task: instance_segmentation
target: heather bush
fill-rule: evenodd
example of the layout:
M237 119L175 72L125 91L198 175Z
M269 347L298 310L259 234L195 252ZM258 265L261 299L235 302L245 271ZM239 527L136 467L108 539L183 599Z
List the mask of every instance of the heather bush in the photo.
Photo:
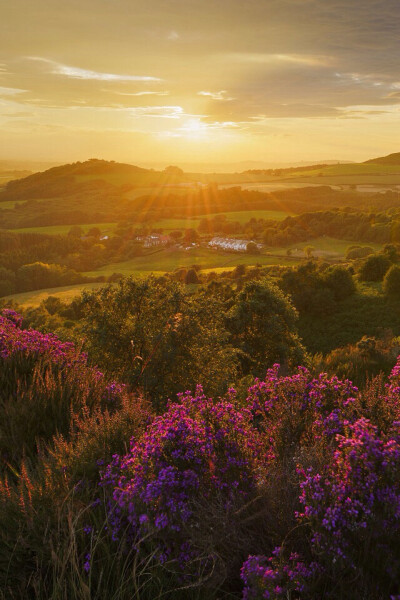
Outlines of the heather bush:
M109 506L113 527L111 533L113 540L120 540L122 532L128 532L127 543L136 547L137 552L146 555L151 553L159 564L168 564L170 570L179 575L177 581L189 583L211 580L214 586L223 582L232 566L243 553L238 516L255 494L258 480L263 472L264 458L259 434L252 424L251 412L246 409L240 409L230 400L213 401L207 398L199 386L195 395L188 393L181 395L179 404L171 404L165 414L155 419L140 441L133 443L129 453L123 457L115 456L104 472L102 485L111 495Z
M4 464L10 463L14 465L23 455L34 458L40 445L50 440L56 432L67 434L70 428L71 413L89 412L97 406L113 408L118 407L125 392L125 387L106 380L101 372L88 365L86 355L76 349L72 343L62 342L55 336L21 328L22 319L16 312L5 309L0 316L0 453Z
M244 599L253 600L287 598L346 600L364 598L379 600L396 597L400 589L399 565L400 561L400 473L399 384L400 362L391 374L388 384L384 385L381 378L371 383L364 394L357 394L355 399L345 398L352 389L346 389L348 384L337 381L325 388L321 396L321 376L316 386L313 381L304 408L315 393L323 403L312 427L314 438L310 451L298 452L296 459L297 480L291 483L297 488L299 507L294 513L295 524L286 534L280 546L274 549L270 547L268 556L251 555L243 565ZM332 399L342 404L342 409L335 408L327 419L321 420L321 415L329 409ZM324 441L322 453L319 444L322 423L323 435L329 442ZM289 386L286 398L294 394ZM372 423L368 417L374 417L378 425ZM267 406L267 413L271 411L271 401Z
M279 364L268 370L265 380L256 379L254 385L249 388L246 402L254 414L257 425L263 432L269 458L281 461L295 458L301 447L313 447L316 443L327 444L337 433L342 432L344 422L354 420L356 412L355 396L359 390L349 381L341 381L336 377L329 378L324 372L315 379L306 368L300 366L294 375L286 376L279 376Z

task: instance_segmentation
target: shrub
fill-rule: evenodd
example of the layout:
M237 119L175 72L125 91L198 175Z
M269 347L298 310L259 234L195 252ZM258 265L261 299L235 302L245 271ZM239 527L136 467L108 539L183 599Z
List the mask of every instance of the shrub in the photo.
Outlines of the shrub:
M99 405L112 408L118 406L125 392L123 386L108 382L100 371L88 365L86 355L78 351L71 342L62 342L54 335L41 333L37 331L21 329L22 318L12 310L5 309L0 316L0 453L3 459L14 464L24 455L34 457L40 444L49 440L57 432L67 434L70 426L71 412L78 413L83 410L91 410Z
M384 255L380 254L370 256L363 262L359 270L359 277L361 281L381 281L388 270L391 264L389 259Z
M395 297L400 298L400 265L392 265L386 273L383 282L383 290L385 294Z
M348 269L340 266L335 266L327 269L327 270L324 274L324 280L329 289L333 292L336 301L343 300L355 293L356 287L352 276Z
M139 442L134 441L128 454L121 458L116 456L103 474L103 484L112 494L113 501L110 507L113 526L112 537L117 541L128 528L132 545L138 540L146 540L138 550L146 554L153 550L155 559L160 563L168 562L169 568L181 573L187 581L201 577L206 578L218 572L221 579L229 568L228 561L235 562L234 554L243 552L238 541L232 534L238 529L237 513L248 502L255 490L263 459L259 436L251 424L251 412L245 409L240 410L230 401L222 400L215 402L205 397L200 386L194 396L188 392L180 397L180 404L171 404L163 416L157 417ZM213 526L204 530L205 523L211 521Z

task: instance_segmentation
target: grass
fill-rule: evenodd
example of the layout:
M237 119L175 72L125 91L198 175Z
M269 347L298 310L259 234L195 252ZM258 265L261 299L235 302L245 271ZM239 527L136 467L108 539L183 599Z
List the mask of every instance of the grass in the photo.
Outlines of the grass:
M25 200L11 200L13 201L8 201L0 202L0 211L1 209L6 210L10 210L15 208L16 206L25 202Z
M73 225L53 225L55 226L50 226L23 228L11 230L18 233L37 233L51 235L66 235L69 231ZM85 233L90 229L94 227L98 227L102 233L106 234L111 233L114 228L116 227L117 223L113 222L114 223L101 223L83 224L79 225Z
M202 218L206 218L210 219L217 216L224 214L228 221L237 221L243 224L248 222L251 218L258 219L275 220L279 221L283 220L292 213L286 211L264 210L248 210L246 211L236 211L220 213L212 213L207 215L203 215Z
M196 230L200 222L200 218L188 218L184 219L175 218L165 219L160 219L150 224L156 228L161 228L167 231L186 229L192 228Z
M152 254L104 266L95 271L86 272L85 275L92 276L97 276L101 275L108 276L114 273L120 273L124 275L143 275L151 273L159 273L170 272L180 267L189 267L193 265L200 265L203 269L215 271L217 269L224 270L228 267L233 268L239 264L252 265L260 264L264 265L287 264L294 264L298 261L286 257L283 254L279 256L273 256L266 254L253 255L242 253L232 253L212 250L207 248L195 248L189 251L181 250L164 249Z
M282 249L283 248L273 249L268 249L275 254L286 254L287 249L296 250L294 249L302 250L307 246L313 246L315 249L315 253L320 252L339 255L344 257L348 248L355 245L364 246L368 246L377 251L382 249L383 245L381 244L370 242L357 242L346 240L331 238L326 236L291 245Z
M36 307L40 305L42 301L46 300L50 296L56 297L67 303L71 302L73 298L81 294L82 291L87 290L93 290L105 285L105 283L87 283L85 284L79 284L68 286L52 288L48 288L39 290L15 294L1 298L0 300L6 302L12 300L24 307Z

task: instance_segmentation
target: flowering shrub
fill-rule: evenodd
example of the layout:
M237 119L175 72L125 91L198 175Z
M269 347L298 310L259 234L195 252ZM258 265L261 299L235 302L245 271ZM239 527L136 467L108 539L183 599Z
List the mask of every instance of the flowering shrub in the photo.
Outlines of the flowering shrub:
M22 319L14 310L4 309L0 314L0 453L6 462L15 462L24 454L31 457L36 454L38 443L49 440L57 432L67 434L70 428L71 414L78 414L87 409L91 410L98 406L106 407L111 411L120 406L127 391L124 385L113 382L107 382L102 373L93 367L89 366L86 354L79 351L72 343L60 341L55 335L42 333L35 330L25 330L21 328Z
M280 378L271 369L265 382L256 382L249 395L269 439L274 458L282 458L282 452L277 452L276 439L282 442L282 433L290 431L296 435L294 446L302 446L303 452L292 451L299 461L297 468L300 509L294 512L298 527L303 532L301 537L290 535L286 541L286 546L278 549L268 558L264 556L250 556L243 566L244 598L249 600L274 599L292 597L313 600L317 598L355 598L352 581L358 581L359 596L377 599L397 597L400 587L400 422L395 420L383 431L368 420L370 408L374 415L384 415L379 425L386 423L389 415L398 416L400 365L399 361L392 373L386 386L386 395L374 394L374 403L364 403L362 396L348 383L321 375L318 379L310 380L307 372L302 368L294 377ZM301 559L296 552L296 546L306 558ZM305 449L314 453L312 461ZM319 459L315 460L316 448Z
M258 467L262 464L259 435L252 425L252 416L248 409L239 410L232 402L225 400L214 402L206 397L199 385L194 396L188 392L180 397L180 404L171 404L165 414L155 419L139 442L134 441L128 454L123 457L116 456L103 474L103 486L111 487L113 500L110 504L113 538L117 540L128 526L133 543L149 537L156 546L158 559L162 562L170 559L187 576L207 568L207 563L212 557L208 556L205 548L199 548L194 533L203 527L202 514L212 511L213 504L219 504L232 528L235 517L233 512L248 500L256 488ZM214 538L222 533L215 531Z
M334 438L335 434L342 432L345 424L354 421L356 413L354 396L359 392L348 380L343 382L336 377L329 378L324 372L314 379L306 368L299 366L296 374L284 377L279 376L279 364L268 370L265 380L256 379L254 384L248 391L247 405L251 408L259 427L265 434L270 458L281 458L289 453L293 454L301 446L311 446L319 440L324 441Z
M314 473L311 469L303 475L300 500L304 508L298 518L307 522L313 532L312 547L332 569L339 571L349 570L365 579L368 573L373 573L377 581L382 577L389 583L400 585L399 567L400 563L400 423L395 422L391 431L380 437L376 429L368 420L363 418L348 427L347 435L337 437L338 447L333 453L331 462L319 473Z
M309 565L305 564L297 553L292 553L286 562L281 547L277 547L270 558L259 556L250 556L245 562L241 571L241 575L245 586L243 596L243 600L261 600L265 599L270 600L287 599L289 594L292 592L306 593L308 588L308 582L317 575L321 570L318 563L314 562Z

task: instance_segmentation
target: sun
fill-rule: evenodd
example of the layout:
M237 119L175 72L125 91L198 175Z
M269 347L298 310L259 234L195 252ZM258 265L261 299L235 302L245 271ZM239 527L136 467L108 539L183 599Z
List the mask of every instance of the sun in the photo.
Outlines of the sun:
M195 140L205 139L206 135L208 132L208 126L198 118L192 118L185 121L180 129L180 131L184 137Z

